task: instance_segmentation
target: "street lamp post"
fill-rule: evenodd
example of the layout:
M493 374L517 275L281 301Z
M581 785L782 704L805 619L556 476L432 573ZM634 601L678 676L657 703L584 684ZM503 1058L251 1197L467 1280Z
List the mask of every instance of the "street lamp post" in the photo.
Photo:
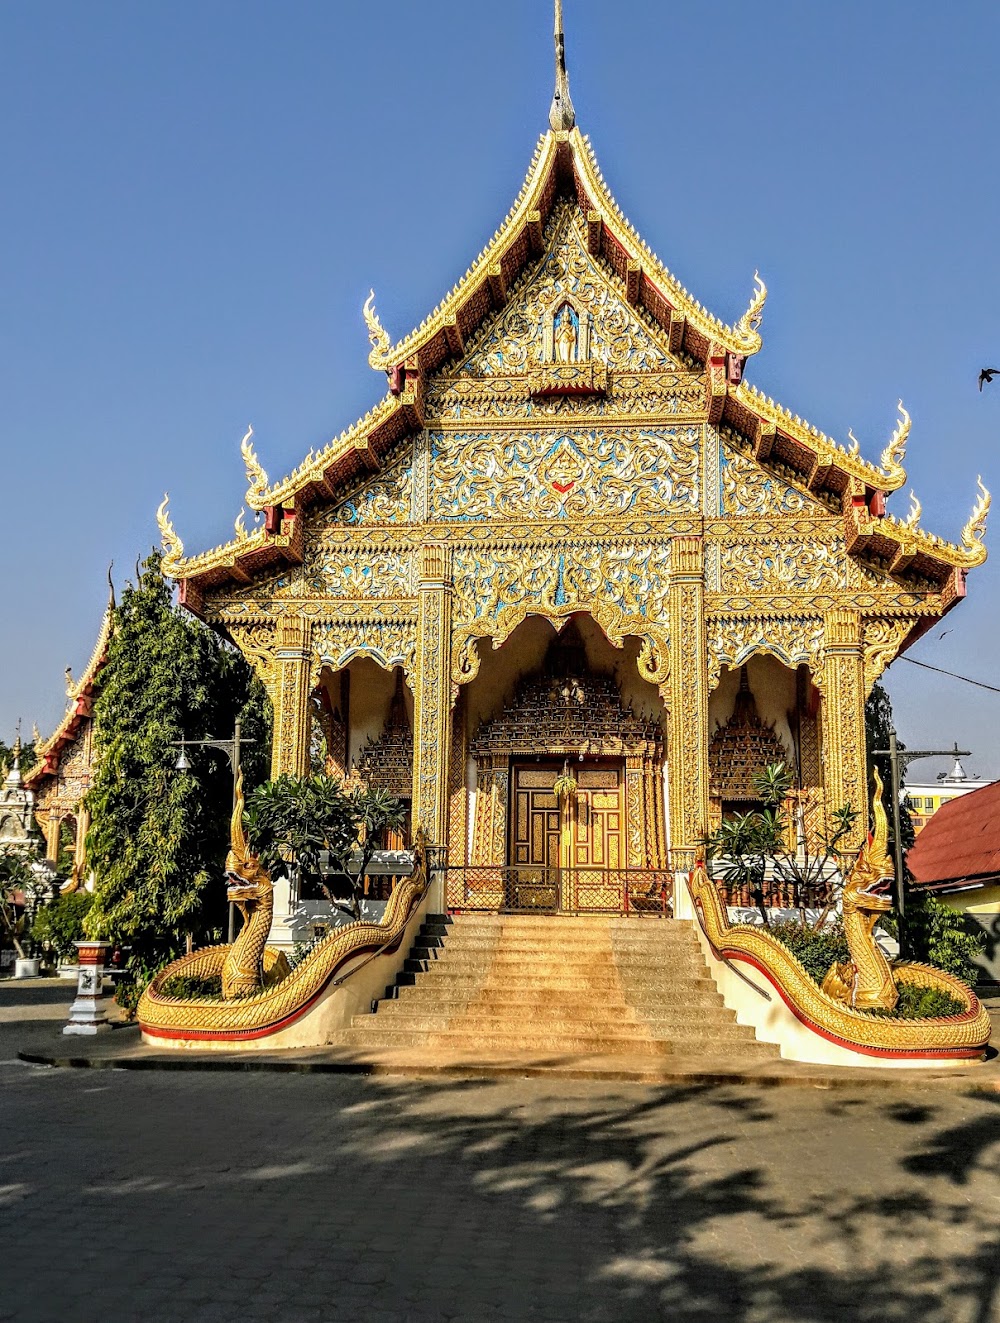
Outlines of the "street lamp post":
M236 803L237 784L241 766L241 749L245 746L255 744L253 740L244 739L241 734L241 720L237 718L234 724L234 733L232 739L226 740L207 738L199 740L182 739L173 745L181 750L175 764L175 769L184 773L191 769L191 765L186 755L186 748L191 747L207 747L222 752L228 758L233 774L233 808ZM229 902L228 939L231 945L235 936L235 908L233 902Z
M890 771L892 786L892 802L894 837L894 855L897 909L899 914L899 934L900 956L904 955L905 927L904 863L901 839L900 818L901 770L905 776L906 765L912 760L930 757L970 757L972 752L959 750L956 743L955 748L947 751L935 750L899 750L895 728L890 726L888 748L873 750L873 756L887 756L890 760Z

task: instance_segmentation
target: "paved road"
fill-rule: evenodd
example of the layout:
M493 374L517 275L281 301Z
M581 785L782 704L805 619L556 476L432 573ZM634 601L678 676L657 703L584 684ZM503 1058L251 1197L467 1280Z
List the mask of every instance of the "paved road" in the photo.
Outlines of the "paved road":
M505 1080L491 1083L314 1076L62 1071L14 1063L0 1063L0 1320L247 1321L359 1320L364 1323L528 1321L733 1320L737 1323L845 1323L849 1320L990 1323L1000 1319L1000 1098L938 1092L613 1085L584 1081ZM17 1026L0 1013L0 1059Z

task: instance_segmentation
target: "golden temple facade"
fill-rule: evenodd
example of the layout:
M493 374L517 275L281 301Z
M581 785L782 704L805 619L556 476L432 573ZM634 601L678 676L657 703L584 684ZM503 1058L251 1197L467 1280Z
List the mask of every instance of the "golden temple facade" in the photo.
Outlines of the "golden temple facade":
M278 483L267 478L248 432L242 447L257 526L209 553L187 557L163 505L160 512L166 571L179 580L183 604L232 639L259 672L274 705L273 773L305 773L320 739L329 772L385 785L411 803L411 824L445 847L451 868L658 870L690 866L692 853L724 812L752 800L752 775L783 755L801 799L823 812L850 803L865 818L864 701L883 668L964 596L966 571L984 560L985 488L956 545L923 531L916 508L904 519L886 513L886 497L901 487L909 417L904 410L877 463L830 438L756 391L744 378L758 348L766 290L758 277L747 312L731 327L708 313L658 260L623 217L574 118L562 67L551 119L512 211L464 277L414 333L394 344L367 300L371 366L388 381L385 397L364 417Z

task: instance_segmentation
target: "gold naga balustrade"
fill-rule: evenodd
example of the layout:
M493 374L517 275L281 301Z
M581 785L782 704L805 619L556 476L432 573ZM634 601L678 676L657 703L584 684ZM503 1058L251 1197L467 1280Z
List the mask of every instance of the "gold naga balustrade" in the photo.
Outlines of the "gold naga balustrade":
M891 906L882 891L893 870L887 852L887 822L881 799L881 784L876 777L875 833L863 846L844 883L844 923L851 961L832 965L821 988L787 946L763 927L730 923L727 908L703 861L697 861L688 883L696 917L715 957L732 967L743 963L759 971L777 992L794 1017L820 1037L866 1057L903 1060L979 1058L992 1035L990 1017L970 988L958 978L932 966L915 962L889 964L871 934L879 916ZM900 986L909 985L944 992L961 1005L962 1011L950 1016L909 1020L892 1014Z

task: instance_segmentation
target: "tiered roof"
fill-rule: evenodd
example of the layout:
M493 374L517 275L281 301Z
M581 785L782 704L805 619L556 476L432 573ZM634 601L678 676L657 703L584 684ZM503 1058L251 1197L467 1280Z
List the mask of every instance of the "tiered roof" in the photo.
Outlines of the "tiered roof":
M458 359L485 320L505 307L519 274L543 256L545 225L558 199L569 196L585 218L588 249L621 284L626 300L656 322L670 351L706 368L706 408L711 422L733 433L749 447L755 460L844 514L848 551L898 574L911 573L943 585L958 572L985 560L982 532L990 499L985 489L957 545L884 514L884 497L906 482L902 461L910 421L901 405L901 421L877 465L861 457L856 444L847 449L742 381L746 360L761 348L760 323L767 291L758 275L748 309L733 326L725 324L698 302L646 245L621 211L604 180L588 139L576 127L562 56L561 17L557 3L557 79L549 130L539 140L524 184L505 220L462 278L414 332L394 344L375 313L373 294L364 307L371 342L370 365L388 375L389 392L369 413L279 481L271 484L246 436L243 446L249 484L247 504L266 515L262 527L249 535L238 525L236 539L203 554L187 558L163 505L159 513L165 551L164 569L182 582L182 601L198 613L205 591L229 583L247 583L268 567L301 562L303 551L300 512L313 504L337 499L349 485L375 471L404 438L423 426L427 375Z
M97 640L89 660L81 676L74 680L68 672L67 696L69 701L65 714L53 734L36 746L37 761L30 771L24 775L24 784L35 792L46 778L58 774L61 753L77 739L83 722L91 718L97 678L106 658L113 630L115 599L113 586L109 586L109 598Z

